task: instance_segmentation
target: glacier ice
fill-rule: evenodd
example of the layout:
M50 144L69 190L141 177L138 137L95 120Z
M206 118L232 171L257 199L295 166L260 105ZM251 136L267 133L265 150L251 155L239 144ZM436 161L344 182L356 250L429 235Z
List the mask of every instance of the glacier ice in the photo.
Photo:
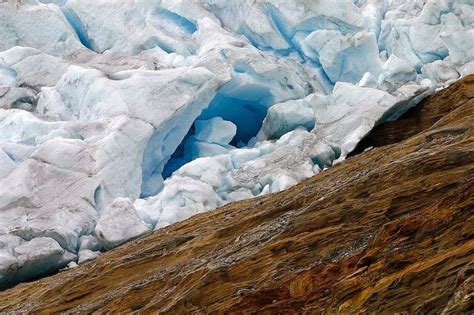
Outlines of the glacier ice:
M405 60L400 58L393 53L388 59L382 66L382 73L379 78L379 84L384 86L388 90L394 90L399 87L408 82L412 82L416 81L417 73L415 69Z
M80 251L85 250L89 250L94 252L98 252L102 249L102 245L98 238L92 235L82 235L78 240L78 250Z
M302 49L306 56L318 61L321 65L329 79L333 83L340 81L356 83L361 79L364 74L368 72L376 76L380 75L382 63L380 59L376 38L374 33L363 31L353 34L347 35L335 30L317 30L306 37L301 43Z
M262 131L266 139L278 139L285 134L301 126L310 131L315 127L315 116L312 107L304 100L297 100L276 104L271 107L268 112L263 123Z
M63 56L74 52L83 48L73 29L69 25L65 16L61 13L61 9L57 6L49 4L35 3L37 1L2 1L0 4L0 19L1 23L0 42L0 52L15 46L22 46L36 48L50 55L57 56Z
M427 95L463 76L474 72L474 3L469 0L320 0L234 0L133 0L10 0L0 2L0 289L92 259L102 252L148 232L229 203L283 190L343 160L377 123L395 119Z
M438 60L428 64L422 66L421 72L425 77L433 82L439 83L448 82L459 78L460 74L453 65L449 62L442 60Z
M232 122L223 120L221 117L215 117L208 120L199 120L195 122L196 128L196 139L200 141L219 144L224 145L229 144L236 135L237 127Z
M85 250L80 250L78 254L78 259L77 263L80 264L92 260L96 258L100 255L100 252L98 251L95 252L88 249L83 249Z
M117 198L105 209L102 215L99 219L95 228L95 233L105 248L110 249L119 245L130 239L143 234L149 230L149 228L138 216L130 199L126 198ZM85 250L91 250L89 249L84 249L79 252L80 253Z
M36 277L40 274L47 274L55 271L59 268L65 267L69 263L77 259L76 255L63 249L54 239L47 237L36 237L29 241L25 241L21 238L13 235L2 235L0 238L0 289L6 288L10 285L18 282L31 279Z

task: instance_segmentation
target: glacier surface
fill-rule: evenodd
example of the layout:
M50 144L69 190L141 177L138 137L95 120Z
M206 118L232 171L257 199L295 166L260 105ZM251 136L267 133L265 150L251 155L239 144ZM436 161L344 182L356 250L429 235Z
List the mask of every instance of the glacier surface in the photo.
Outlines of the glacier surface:
M231 202L281 191L342 161L377 123L397 118L427 95L474 71L474 2L470 0L183 0L0 0L0 289L88 261L128 240Z

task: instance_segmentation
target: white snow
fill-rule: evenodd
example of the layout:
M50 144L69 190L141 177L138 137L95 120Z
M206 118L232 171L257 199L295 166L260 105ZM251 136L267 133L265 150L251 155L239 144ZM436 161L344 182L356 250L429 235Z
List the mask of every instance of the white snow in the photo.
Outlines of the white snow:
M463 76L474 73L474 2L467 0L320 0L160 0L156 1L96 0L12 0L0 2L0 288L86 261L135 237L234 201L281 191L341 161L377 123L397 118L425 96Z

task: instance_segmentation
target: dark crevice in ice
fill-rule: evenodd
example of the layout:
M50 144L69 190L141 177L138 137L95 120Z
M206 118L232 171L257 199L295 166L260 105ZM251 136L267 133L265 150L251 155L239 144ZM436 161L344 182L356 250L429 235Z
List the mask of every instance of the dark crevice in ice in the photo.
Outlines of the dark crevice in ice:
M171 22L185 30L189 33L191 34L196 32L197 28L196 23L174 12L170 11L166 9L162 9L158 12L154 14L156 15Z
M94 49L91 41L88 36L88 35L84 26L78 17L72 9L65 7L61 7L61 9L65 17L70 25L82 44L89 49L94 51Z
M287 43L289 47L289 51L287 53L289 56L290 51L294 51L298 54L302 61L306 60L305 56L299 47L294 43L293 38L293 34L286 28L285 23L282 18L279 14L277 9L271 4L266 4L265 8L269 17L275 28L281 36Z
M98 213L101 213L103 211L104 207L104 202L102 194L103 194L101 185L99 185L94 192L94 199L95 209L96 209Z

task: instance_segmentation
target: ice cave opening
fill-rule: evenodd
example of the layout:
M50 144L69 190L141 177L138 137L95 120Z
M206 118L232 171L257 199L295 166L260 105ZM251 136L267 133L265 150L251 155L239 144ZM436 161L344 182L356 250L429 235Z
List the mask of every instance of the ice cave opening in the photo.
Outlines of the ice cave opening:
M270 106L273 101L273 96L267 88L254 84L248 84L228 91L224 88L216 95L209 105L194 122L187 134L181 142L178 147L164 167L162 175L164 180L169 177L182 166L197 158L208 156L213 156L225 153L232 149L245 147L253 145L253 140L261 128L264 119ZM203 125L209 130L203 130Z

